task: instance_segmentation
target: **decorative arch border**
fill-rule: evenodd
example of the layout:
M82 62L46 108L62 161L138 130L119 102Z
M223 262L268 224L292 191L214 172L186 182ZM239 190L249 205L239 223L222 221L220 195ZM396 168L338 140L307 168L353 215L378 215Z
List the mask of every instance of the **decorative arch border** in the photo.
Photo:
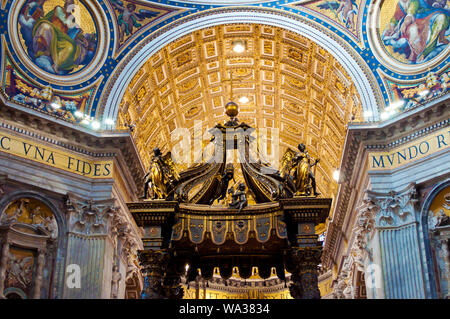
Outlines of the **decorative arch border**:
M12 294L14 293L18 295L23 299L27 299L27 297L23 290L15 287L9 287L4 290L4 294L6 297L10 294Z
M427 292L430 298L437 298L437 294L436 277L434 272L433 261L431 250L431 243L428 235L429 233L428 221L429 217L429 210L432 203L436 196L444 189L450 185L450 178L448 178L435 185L426 197L424 201L421 209L419 219L421 224L423 248L425 252L424 256L427 269L425 273L426 279L428 283Z
M54 215L58 225L58 234L64 234L66 227L66 223L61 212L49 199L37 192L32 191L28 190L24 191L25 190L18 190L8 194L8 196L3 197L0 201L0 215L3 214L4 210L14 201L21 198L32 198L40 201L44 204L48 206Z
M220 0L182 0L179 2L188 3L198 4L209 5L230 5L243 4L241 5L255 4L271 2L271 0Z
M67 224L62 211L49 199L38 192L30 190L17 190L12 192L0 199L0 215L4 213L5 209L14 201L21 198L32 198L40 201L49 207L56 219L58 227L58 238L57 243L56 258L54 262L54 271L52 280L53 284L57 289L52 293L53 298L61 298L62 294L62 290L64 286L61 281L62 279L62 274L65 268L65 254L67 238L66 234L67 232Z
M119 105L127 87L138 70L156 53L170 43L190 33L213 26L236 23L248 23L268 25L285 29L306 37L326 49L344 68L352 79L359 94L363 111L372 113L370 121L379 121L380 108L384 108L384 102L380 89L372 72L361 56L353 49L351 45L332 32L319 24L300 16L275 9L250 7L249 8L224 8L208 10L195 15L183 18L159 30L144 40L122 60L120 64L115 70L115 74L110 77L107 85L104 89L100 101L100 106L105 107L98 113L98 118L107 119L116 119L118 115Z

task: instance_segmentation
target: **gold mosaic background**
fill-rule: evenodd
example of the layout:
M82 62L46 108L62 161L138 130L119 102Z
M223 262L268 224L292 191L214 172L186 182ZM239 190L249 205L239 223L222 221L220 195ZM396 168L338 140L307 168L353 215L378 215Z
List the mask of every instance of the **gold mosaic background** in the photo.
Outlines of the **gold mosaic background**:
M433 212L436 217L441 210L448 216L450 216L450 187L447 187L441 191L434 199L431 205L429 210Z
M164 153L172 148L170 133L177 127L189 128L192 133L195 119L204 121L203 130L227 119L223 108L230 98L230 72L233 73L233 93L235 103L242 96L247 96L251 101L240 105L239 119L257 128L278 128L280 132L280 158L287 147L295 148L301 142L306 144L311 155L322 159L315 171L319 190L324 196L334 196L337 186L332 177L333 171L338 167L346 131L346 125L352 118L361 119L360 100L355 87L342 66L325 50L310 40L297 34L279 28L260 25L242 24L231 24L218 26L194 32L179 39L158 52L139 70L129 85L121 103L117 126L122 129L125 123L136 125L133 134L144 165L148 168L152 149L158 145ZM232 51L232 42L237 39L246 41L246 52L239 54Z

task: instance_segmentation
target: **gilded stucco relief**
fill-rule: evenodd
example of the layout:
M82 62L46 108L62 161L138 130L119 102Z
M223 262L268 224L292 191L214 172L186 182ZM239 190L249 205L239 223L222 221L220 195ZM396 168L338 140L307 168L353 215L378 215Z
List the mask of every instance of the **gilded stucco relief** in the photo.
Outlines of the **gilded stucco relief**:
M437 194L432 203L430 207L430 210L436 218L445 218L445 216L450 216L450 187L447 187Z

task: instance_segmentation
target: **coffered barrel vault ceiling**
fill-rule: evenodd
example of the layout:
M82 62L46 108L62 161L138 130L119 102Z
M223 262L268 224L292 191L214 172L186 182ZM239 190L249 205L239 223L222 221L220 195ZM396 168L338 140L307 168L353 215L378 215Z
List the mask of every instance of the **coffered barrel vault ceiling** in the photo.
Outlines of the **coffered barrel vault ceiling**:
M311 155L321 159L316 172L319 188L322 193L330 195L337 189L331 173L338 167L345 134L345 125L353 118L361 118L361 104L356 88L342 66L335 60L331 54L307 38L281 28L251 24L230 24L200 30L183 37L154 54L142 67L131 81L121 102L117 125L120 129L126 124L135 124L134 137L144 165L148 168L152 149L157 146L166 151L172 149L171 132L177 128L188 128L193 138L194 121L203 120L203 131L225 121L224 105L230 100L230 72L233 80L233 100L240 105L239 120L247 123L256 128L279 128L280 157L287 147L295 148L301 142L306 144ZM246 52L239 54L232 51L232 41L245 40ZM249 102L244 104L237 101L243 96L249 97Z

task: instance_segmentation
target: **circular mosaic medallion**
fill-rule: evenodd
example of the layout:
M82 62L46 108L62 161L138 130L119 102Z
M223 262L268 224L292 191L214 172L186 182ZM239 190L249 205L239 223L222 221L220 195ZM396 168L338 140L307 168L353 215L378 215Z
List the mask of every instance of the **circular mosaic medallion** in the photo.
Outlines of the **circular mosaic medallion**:
M88 74L92 74L92 70L100 64L101 56L104 51L105 38L102 20L104 20L102 10L91 1L87 2L76 0L23 0L18 2L12 10L12 16L10 20L11 40L20 60L26 68L36 74L48 79L52 82L59 79L66 81L71 79L80 81Z
M402 73L417 73L425 71L441 62L448 56L450 37L450 10L446 0L379 0L371 6L369 21L369 38L374 49L374 52L383 63L392 70Z

